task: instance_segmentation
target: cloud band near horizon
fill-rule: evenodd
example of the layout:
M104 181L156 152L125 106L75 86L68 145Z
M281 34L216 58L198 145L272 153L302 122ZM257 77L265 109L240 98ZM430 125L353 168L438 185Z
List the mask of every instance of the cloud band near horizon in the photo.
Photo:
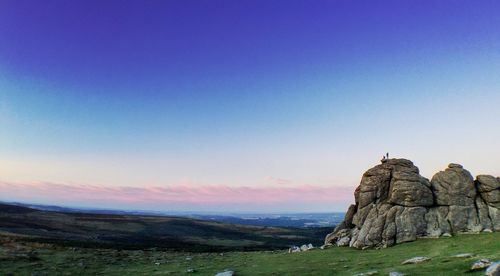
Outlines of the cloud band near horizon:
M225 211L234 212L235 210L252 212L269 211L300 211L304 212L315 211L343 211L346 205L353 201L353 195L354 187L342 186L338 187L332 186L303 185L291 186L252 187L246 186L233 187L225 185L194 185L180 184L162 187L158 186L133 187L125 186L106 187L91 185L78 185L44 182L19 183L0 181L0 200L80 207L153 210L162 211Z

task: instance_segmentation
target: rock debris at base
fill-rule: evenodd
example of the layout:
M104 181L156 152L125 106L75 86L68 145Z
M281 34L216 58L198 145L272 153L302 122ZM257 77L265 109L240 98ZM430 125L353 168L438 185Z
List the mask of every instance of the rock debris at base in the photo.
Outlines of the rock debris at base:
M427 257L417 256L419 257L414 257L406 260L402 262L403 265L408 264L416 264L428 261L431 259Z
M459 258L470 258L474 256L474 254L470 253L463 253L455 255L452 257Z
M223 271L225 272L220 272L214 275L217 276L233 276L235 274L234 271Z
M485 275L488 276L500 276L500 261L497 261L493 263L486 269Z
M472 271L481 270L486 268L490 266L491 265L491 261L488 259L482 259L473 263L470 270Z

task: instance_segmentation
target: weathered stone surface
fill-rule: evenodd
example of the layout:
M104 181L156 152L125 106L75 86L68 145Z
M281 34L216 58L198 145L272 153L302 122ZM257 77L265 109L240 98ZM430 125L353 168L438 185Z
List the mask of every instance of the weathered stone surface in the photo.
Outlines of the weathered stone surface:
M457 168L462 169L463 167L462 165L454 163L450 163L448 166L448 168Z
M452 229L452 233L467 232L480 232L482 229L481 225L477 216L477 211L474 205L466 206L453 205L449 207L449 212L447 218L450 223Z
M331 245L335 244L338 246L345 246L349 245L350 241L350 238L352 230L350 229L342 229L342 230L335 232L335 231L327 235L325 239L325 244L327 245ZM347 238L348 240L346 245L342 244L347 240L343 238ZM338 241L343 240L342 243Z
M390 185L389 202L398 205L413 207L418 206L433 206L433 199L432 192L430 189L430 182L426 179L415 173L395 170L392 175L392 179Z
M476 206L478 214L479 223L480 223L482 227L482 231L492 230L493 228L492 222L490 216L487 204L484 201L479 195L477 198L476 196Z
M384 229L382 234L383 246L392 246L396 241L396 224L395 219L397 214L402 212L403 207L401 206L393 206L387 213L386 218L386 222L384 226Z
M231 276L235 274L234 271L227 270L227 271L217 273L217 274L214 275L216 276Z
M335 244L339 246L349 246L363 249L369 247L385 247L404 242L411 241L423 236L436 237L447 237L457 233L465 232L500 231L500 217L498 193L500 193L500 178L486 175L479 175L475 181L471 174L459 164L449 164L447 169L437 173L433 176L431 181L420 175L418 169L411 161L404 159L387 159L382 163L368 170L363 174L360 184L355 191L355 203L349 207L344 221L336 227L334 231L326 237L325 244Z
M500 178L496 178L492 176L488 175L478 175L476 181L477 189L480 194L480 196L488 205L498 209L500 206Z
M366 218L374 205L375 204L370 204L370 205L360 208L358 206L358 209L354 216L353 217L352 224L353 224L358 227L360 227L363 225Z
M493 191L481 193L481 197L484 199L487 204L491 206L496 208L500 208L500 190L496 189L498 190L493 190Z
M459 253L461 254L457 254L452 257L459 258L470 258L474 256L474 254L470 253Z
M354 241L353 246L359 248L369 247L373 247L378 245L382 243L382 233L385 222L385 214L391 206L387 204L383 204L378 206L376 205L371 209L367 216L365 221L360 229L359 233Z
M419 257L414 257L406 260L402 262L403 265L408 264L416 264L424 262L431 260L430 258L421 256L417 256Z
M350 243L350 237L348 236L346 236L340 239L336 242L336 245L340 247L344 246L348 246Z
M478 175L476 181L478 185L477 185L478 190L480 193L492 191L496 189L500 189L500 181L499 179L489 175Z
M426 214L425 217L427 224L427 235L431 237L438 237L444 235L449 235L451 232L451 227L447 219L446 220L449 210L449 206L437 206L439 207L430 208Z
M493 263L486 269L485 274L487 276L500 276L500 261L498 261Z
M470 270L472 271L481 270L491 265L491 261L488 259L482 259L473 263Z
M488 206L488 210L489 216L491 220L493 226L493 230L496 231L500 231L500 209L490 206Z
M466 170L460 167L450 164L448 168L444 171L440 171L433 176L431 182L432 187L437 205L445 205L449 206L451 205L468 206L473 205L474 200L476 195L476 191L472 175Z
M396 227L397 231L396 236L396 243L400 243L410 241L414 241L418 237L424 236L426 232L426 226L425 217L426 209L422 207L414 207L410 208L405 208L399 216L396 216Z
M353 205L350 205L346 213L344 220L338 225L336 227L334 231L335 232L337 232L344 229L349 229L353 227L353 219L354 215L356 212L356 205L352 204Z

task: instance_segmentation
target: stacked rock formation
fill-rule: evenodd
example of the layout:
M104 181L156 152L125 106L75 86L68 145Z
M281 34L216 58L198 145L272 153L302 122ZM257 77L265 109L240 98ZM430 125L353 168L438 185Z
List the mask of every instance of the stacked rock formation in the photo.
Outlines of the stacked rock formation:
M382 163L370 169L364 173L360 184L355 191L355 204L351 205L346 213L344 221L336 227L334 231L326 237L325 244L343 246L349 246L357 248L385 247L400 243L414 240L419 237L427 236L431 237L450 236L457 233L468 232L483 232L500 231L500 178L487 175L478 175L475 181L471 174L460 165L451 163L446 170L436 173L430 181L419 174L419 170L410 160L402 159L384 159Z

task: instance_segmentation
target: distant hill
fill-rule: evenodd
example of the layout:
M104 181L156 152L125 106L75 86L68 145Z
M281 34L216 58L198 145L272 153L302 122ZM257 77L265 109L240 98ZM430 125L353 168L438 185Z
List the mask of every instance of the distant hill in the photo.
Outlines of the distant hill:
M123 215L135 215L158 216L168 216L183 217L227 223L260 226L293 227L331 227L332 229L344 219L345 213L338 212L318 213L234 213L195 212L179 211L162 211L140 210L123 210L105 209L85 208L65 207L53 205L33 204L14 202L7 202L6 204L26 207L39 210L69 213L104 214Z
M261 226L292 227L330 227L332 228L341 222L346 214L343 213L299 213L295 214L248 214L244 215L240 214L228 215L211 215L195 214L188 216L190 217L205 220L217 221L227 223L248 225Z
M38 210L21 206L6 204L0 204L0 233L20 235L26 239L74 246L120 248L157 248L188 251L256 250L285 248L294 245L308 243L321 244L325 235L332 228L289 228L232 224L181 217L167 216L127 215L104 214L70 213Z
M0 212L14 214L20 214L33 212L33 210L34 209L16 205L12 205L0 203Z

